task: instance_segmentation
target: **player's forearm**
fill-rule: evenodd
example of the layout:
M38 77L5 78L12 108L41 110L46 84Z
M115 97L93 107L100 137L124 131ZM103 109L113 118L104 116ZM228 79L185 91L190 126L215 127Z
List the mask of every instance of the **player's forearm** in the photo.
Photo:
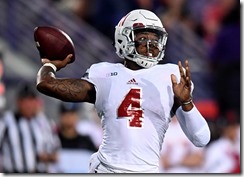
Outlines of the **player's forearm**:
M187 112L183 110L182 111L182 107L179 107L176 112L176 116L180 124L182 129L186 135L193 144L198 147L202 147L206 145L207 145L210 140L210 130L208 125L206 121L200 113L195 106L191 109L191 110Z
M59 79L55 78L54 70L51 67L47 66L42 66L38 72L37 77L37 84L36 86L38 91L46 95L59 99L63 101L70 101L74 102L83 101L90 101L87 97L87 89L85 84L79 80L77 79Z
M59 98L58 94L57 96L55 95L59 93L58 92L54 94L55 90L53 86L55 82L55 77L54 70L50 67L46 66L42 66L39 70L37 74L37 82L36 87L38 91L46 95L54 97Z

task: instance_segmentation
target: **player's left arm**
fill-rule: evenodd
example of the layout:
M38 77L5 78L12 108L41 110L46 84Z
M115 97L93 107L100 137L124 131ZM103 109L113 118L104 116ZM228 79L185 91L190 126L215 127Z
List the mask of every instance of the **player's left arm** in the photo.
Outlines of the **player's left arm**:
M189 63L186 59L185 64L185 71L184 73L183 67L180 61L178 63L180 75L180 81L178 84L177 81L176 77L173 73L171 76L172 86L175 97L173 109L179 122L182 129L188 138L195 146L202 147L206 145L207 145L210 140L210 130L208 125L206 121L199 111L198 110L193 103L192 99L192 87Z

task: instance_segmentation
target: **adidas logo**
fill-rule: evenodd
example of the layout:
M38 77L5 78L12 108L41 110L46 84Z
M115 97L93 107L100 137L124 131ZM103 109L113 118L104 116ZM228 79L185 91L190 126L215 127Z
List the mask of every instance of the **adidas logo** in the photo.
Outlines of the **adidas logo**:
M138 84L134 78L130 80L126 83L129 84L133 84L138 85Z

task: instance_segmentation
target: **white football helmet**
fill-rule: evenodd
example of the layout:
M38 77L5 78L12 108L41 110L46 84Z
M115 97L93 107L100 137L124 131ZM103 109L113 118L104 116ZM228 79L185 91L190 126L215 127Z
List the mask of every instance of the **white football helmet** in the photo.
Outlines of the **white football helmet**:
M116 54L121 58L126 58L135 62L140 66L145 68L149 68L156 65L159 61L163 59L165 50L165 47L167 39L168 34L163 26L161 20L152 12L147 10L141 9L137 9L139 10L134 10L129 13L120 20L118 24L115 28L115 42ZM135 38L135 31L138 30L142 31L142 30L155 32L159 37L159 40L157 46L159 50L159 54L155 57L151 56L146 56L139 54L136 50L134 38Z

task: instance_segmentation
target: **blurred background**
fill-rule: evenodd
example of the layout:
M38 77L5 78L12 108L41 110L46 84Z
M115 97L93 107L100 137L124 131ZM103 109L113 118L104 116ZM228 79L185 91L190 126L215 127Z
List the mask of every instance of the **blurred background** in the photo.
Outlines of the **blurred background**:
M38 26L54 26L59 28L69 34L75 44L76 59L75 63L69 65L57 73L57 77L69 77L80 78L91 64L103 61L114 62L122 62L115 53L115 50L113 46L114 28L120 19L130 11L134 9L141 8L150 10L156 13L161 19L166 30L169 34L166 49L166 54L162 63L176 63L180 60L190 60L191 74L195 89L193 95L195 104L208 122L212 133L211 142L219 139L222 135L219 128L225 122L233 122L239 125L241 113L240 108L241 99L240 72L241 63L240 40L240 2L236 0L127 0L120 1L108 0L46 0L42 1L38 0L27 1L17 0L0 1L0 105L1 111L15 109L16 88L23 83L27 83L35 85L36 74L41 65L39 54L34 42L33 33L34 28ZM39 96L42 98L43 110L53 123L59 121L59 100L42 95ZM80 104L82 111L92 109L92 105ZM240 129L238 129L237 136L240 135Z

